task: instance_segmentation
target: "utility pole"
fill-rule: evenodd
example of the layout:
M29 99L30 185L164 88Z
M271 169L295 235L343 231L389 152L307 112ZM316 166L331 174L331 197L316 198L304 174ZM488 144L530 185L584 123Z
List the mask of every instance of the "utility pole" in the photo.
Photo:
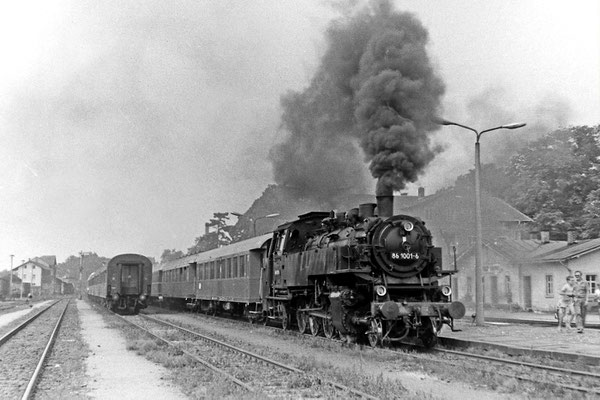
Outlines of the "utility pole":
M80 258L79 279L79 299L82 299L83 287L83 260L84 256L89 256L93 254L92 252L86 252L80 251Z
M83 283L82 280L83 262L84 253L81 250L80 253L80 259L79 278L79 296L78 296L81 301L82 298L82 287Z
M21 268L21 272L20 276L21 280L20 289L20 299L24 298L23 297L23 272L24 268ZM22 266L25 262L24 259L23 261L22 259Z
M12 254L10 255L11 261L10 267L9 284L9 298L12 299L12 286L13 282L12 278L13 270L13 261L14 255Z

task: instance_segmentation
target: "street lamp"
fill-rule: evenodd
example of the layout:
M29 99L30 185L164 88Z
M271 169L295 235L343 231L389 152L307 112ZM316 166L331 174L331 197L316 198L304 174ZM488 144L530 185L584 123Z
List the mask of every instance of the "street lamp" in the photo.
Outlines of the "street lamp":
M457 123L437 118L436 123L447 126L452 125L460 127L474 132L476 136L475 149L475 196L476 218L476 246L475 269L475 286L476 318L475 316L476 325L481 326L485 323L484 313L482 267L481 263L482 257L482 236L481 205L480 172L481 168L480 161L480 138L483 133L501 129L517 129L525 126L525 123L516 123L498 126L478 132L476 129Z
M253 221L253 236L256 236L256 224L257 220L269 218L272 218L277 217L281 214L277 213L272 213L274 214L270 214L263 216L254 218Z
M267 215L256 217L257 218L247 217L247 218L252 221L253 225L253 236L256 236L256 222L261 219L272 218L277 217L281 214L277 213L273 213ZM239 218L243 216L243 214L235 212L231 212L231 214Z

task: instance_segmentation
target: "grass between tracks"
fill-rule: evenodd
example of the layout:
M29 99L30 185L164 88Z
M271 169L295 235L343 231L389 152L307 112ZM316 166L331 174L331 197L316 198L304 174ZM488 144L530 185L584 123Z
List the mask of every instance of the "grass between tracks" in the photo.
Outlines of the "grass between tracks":
M285 331L271 330L264 335L287 336L286 340L300 341L302 346L318 351L339 353L351 356L356 362L343 368L336 367L329 363L320 361L307 351L302 355L291 357L287 354L279 354L268 348L253 348L252 351L287 364L292 364L308 373L308 376L294 378L287 383L292 388L312 387L315 379L325 379L346 385L384 399L428 399L435 398L424 392L412 395L393 377L395 373L411 372L415 374L415 380L421 380L425 376L431 376L440 382L463 382L482 390L525 398L559 398L571 400L593 398L577 392L565 392L545 384L537 384L524 382L514 378L501 376L494 371L483 367L475 368L467 363L452 364L438 355L429 357L413 356L411 351L394 353L385 351L367 351L359 346L342 347L337 343L322 341L314 341L310 338L296 337ZM170 349L154 339L140 335L139 330L119 321L109 318L109 325L122 330L127 340L127 348L170 369L170 378L188 397L196 399L261 399L262 395L245 393L231 383L192 361L180 351ZM369 368L374 363L386 366L386 373L375 374ZM530 358L531 362L540 361Z

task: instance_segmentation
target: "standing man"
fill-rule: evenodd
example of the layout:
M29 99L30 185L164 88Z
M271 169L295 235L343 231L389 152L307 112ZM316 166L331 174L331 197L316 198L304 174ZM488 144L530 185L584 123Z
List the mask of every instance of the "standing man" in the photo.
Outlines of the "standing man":
M562 331L563 320L568 330L571 330L571 321L572 321L574 312L573 307L573 291L574 277L570 274L566 279L565 285L560 289L559 293L560 297L558 305L559 309L558 314L558 331ZM564 319L569 314L569 320Z
M574 275L575 277L575 282L573 286L574 302L574 308L576 324L578 333L583 333L584 325L585 324L586 308L588 301L588 287L587 282L583 280L582 273L581 271L575 271Z

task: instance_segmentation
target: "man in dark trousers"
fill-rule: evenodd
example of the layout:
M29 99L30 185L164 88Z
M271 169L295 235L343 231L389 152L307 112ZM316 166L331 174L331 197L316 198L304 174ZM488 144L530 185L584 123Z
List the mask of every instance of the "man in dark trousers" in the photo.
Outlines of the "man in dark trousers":
M575 279L573 286L574 301L573 306L574 304L575 319L578 333L583 333L585 321L587 302L588 304L588 287L587 282L583 280L582 273L581 271L575 271L574 275Z

